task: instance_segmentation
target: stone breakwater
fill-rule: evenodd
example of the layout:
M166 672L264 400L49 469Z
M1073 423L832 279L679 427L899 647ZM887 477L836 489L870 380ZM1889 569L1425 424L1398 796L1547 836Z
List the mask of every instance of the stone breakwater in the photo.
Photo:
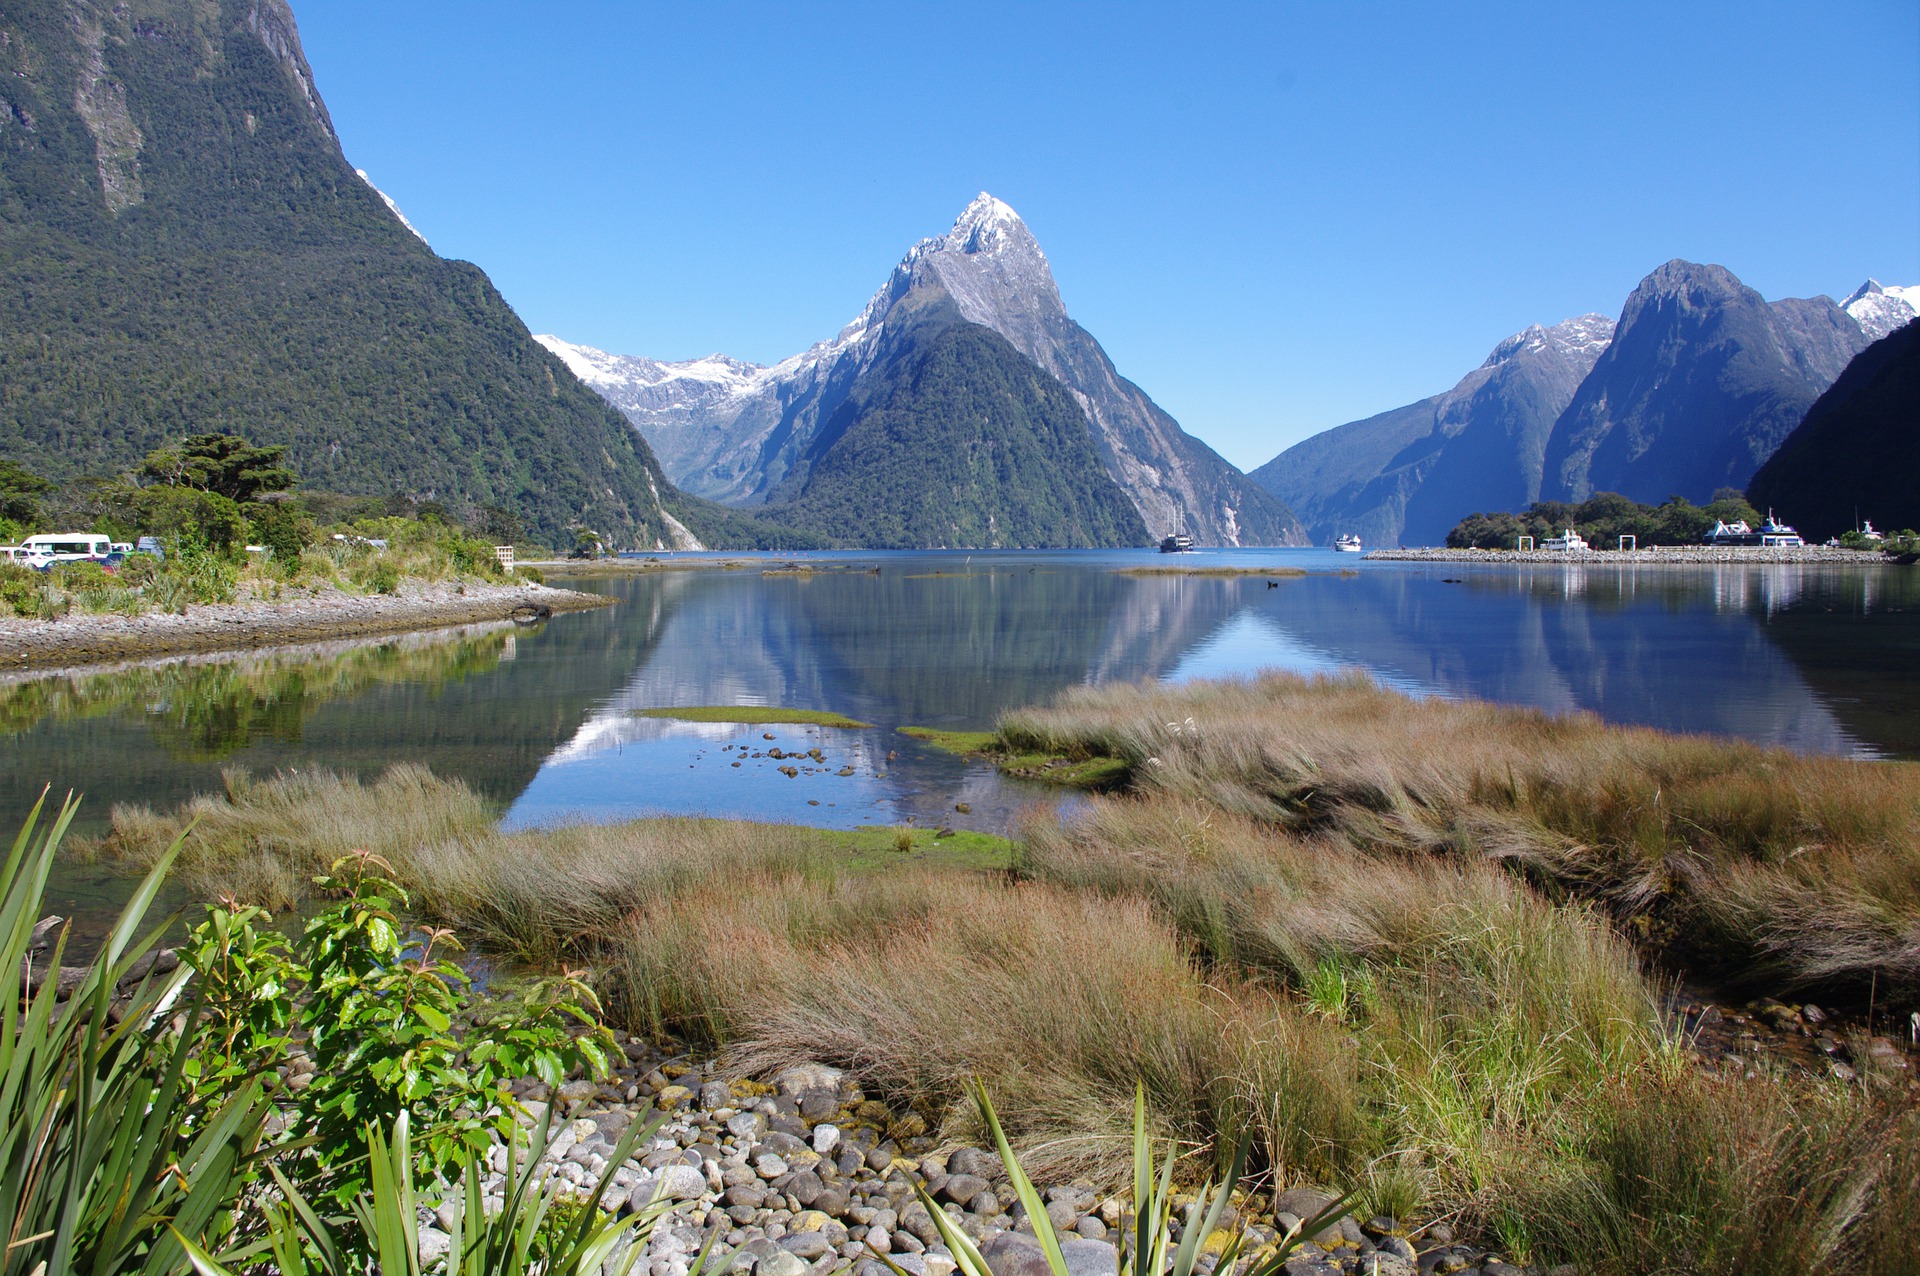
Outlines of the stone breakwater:
M1644 550L1532 551L1434 548L1375 550L1362 555L1365 560L1459 563L1577 566L1754 565L1811 564L1883 565L1892 561L1876 553L1821 546L1789 547L1722 547L1690 546L1649 548Z
M0 670L64 668L164 655L236 650L508 619L518 607L544 607L554 612L586 610L611 604L605 596L532 584L466 584L405 582L395 594L357 595L334 589L293 591L278 600L188 606L183 614L155 613L133 616L73 612L59 620L0 619Z
M868 1097L847 1073L816 1063L787 1067L761 1082L731 1073L720 1063L665 1056L643 1042L619 1036L626 1059L609 1082L571 1081L553 1091L533 1080L515 1086L528 1126L552 1113L554 1138L532 1174L543 1182L557 1179L577 1200L589 1200L621 1135L653 1105L670 1119L612 1173L600 1207L629 1216L659 1196L676 1204L656 1228L638 1270L650 1276L684 1276L707 1240L714 1241L707 1271L741 1276L895 1276L887 1262L912 1276L952 1276L956 1263L915 1189L922 1187L954 1225L980 1245L996 1276L1048 1276L1047 1265L997 1156L979 1148L940 1145L918 1113L899 1113ZM1544 1276L1456 1238L1443 1221L1421 1227L1390 1218L1345 1217L1312 1239L1285 1265L1289 1276ZM1039 1184L1073 1276L1117 1276L1124 1198L1085 1180ZM1252 1248L1271 1243L1332 1199L1322 1191L1298 1189L1243 1198L1227 1227L1250 1229ZM444 1254L455 1212L450 1205L422 1205L421 1247L428 1262ZM496 1143L484 1189L491 1207L503 1196L508 1150ZM1206 1238L1201 1270L1214 1272L1226 1234ZM298 1056L285 1074L288 1086L301 1089L313 1066Z

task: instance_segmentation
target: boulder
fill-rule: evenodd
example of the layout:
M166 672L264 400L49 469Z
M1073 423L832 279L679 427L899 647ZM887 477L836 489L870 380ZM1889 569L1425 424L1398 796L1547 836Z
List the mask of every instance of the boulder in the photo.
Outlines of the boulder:
M809 1276L810 1270L808 1263L798 1255L782 1247L776 1246L774 1252L759 1259L755 1267L755 1276Z
M947 1170L949 1174L967 1174L983 1179L990 1179L1002 1173L1004 1168L997 1157L975 1148L959 1148L947 1157Z

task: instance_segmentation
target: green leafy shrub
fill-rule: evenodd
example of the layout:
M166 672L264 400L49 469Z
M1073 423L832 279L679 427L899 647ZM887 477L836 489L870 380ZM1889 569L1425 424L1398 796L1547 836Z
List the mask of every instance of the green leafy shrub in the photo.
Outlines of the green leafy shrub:
M11 563L0 564L0 602L11 615L33 619L52 619L53 611L45 586L46 578L34 570Z
M247 509L253 540L270 551L270 562L276 574L290 578L299 572L303 552L313 537L313 523L289 502L277 501L269 503L256 503Z
M367 592L383 594L394 594L398 589L400 574L397 565L388 558L382 556L357 562L349 571L349 578L355 586Z
M433 930L411 940L393 910L406 904L407 894L384 876L385 862L365 853L340 859L316 885L342 898L315 916L292 942L259 924L266 919L260 909L212 906L188 939L186 961L203 976L208 1008L188 1077L197 1093L222 1094L243 1079L283 1068L295 1041L301 1039L316 1070L308 1087L287 1097L286 1127L276 1143L289 1176L344 1203L367 1186L365 1159L357 1152L368 1124L387 1129L404 1112L419 1132L417 1163L422 1175L456 1174L462 1157L485 1154L491 1133L507 1138L515 1125L505 1083L532 1074L555 1086L576 1070L605 1076L614 1044L589 1013L600 1008L590 989L569 977L537 981L512 1005L488 1012L471 1005L466 974L449 958L459 947L449 931Z

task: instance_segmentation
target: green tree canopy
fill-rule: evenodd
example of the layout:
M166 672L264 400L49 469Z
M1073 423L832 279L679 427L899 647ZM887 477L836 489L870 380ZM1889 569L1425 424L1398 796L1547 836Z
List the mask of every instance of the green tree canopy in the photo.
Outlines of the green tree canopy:
M50 488L52 483L10 460L0 459L0 518L26 523L32 522L37 515L37 496Z
M262 494L289 490L298 479L293 470L282 463L287 449L279 445L258 448L239 435L211 433L193 435L177 446L158 449L146 456L141 473L169 484L217 494L242 504Z

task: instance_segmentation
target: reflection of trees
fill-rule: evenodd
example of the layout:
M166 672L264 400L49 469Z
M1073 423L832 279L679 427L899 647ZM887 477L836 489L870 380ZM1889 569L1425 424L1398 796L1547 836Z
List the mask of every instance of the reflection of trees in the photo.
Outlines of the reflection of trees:
M1887 756L1920 759L1920 680L1914 676L1920 665L1920 569L1879 565L1809 574L1790 606L1768 609L1764 632L1855 737Z
M1782 605L1806 587L1806 577L1785 578L1738 569L1612 571L1587 568L1575 592L1564 570L1462 572L1454 584L1432 569L1370 573L1363 579L1308 578L1279 600L1273 620L1283 628L1341 658L1451 694L1481 697L1560 711L1587 710L1614 721L1642 723L1666 729L1732 735L1809 750L1847 750L1852 740L1823 697L1815 695L1774 641ZM1725 579L1726 570L1742 573L1742 580Z
M496 629L451 640L442 637L394 639L340 650L283 652L213 661L183 661L37 679L0 689L0 730L20 734L46 719L64 720L127 712L138 713L161 749L177 760L220 761L261 738L297 744L305 722L323 704L362 693L377 685L405 681L434 690L496 668L509 633Z
M421 762L503 803L518 795L550 752L574 734L592 706L621 687L673 614L672 592L656 581L618 582L625 606L562 616L537 629L440 632L216 659L198 658L76 676L41 678L0 687L0 721L10 733L0 767L0 826L16 822L47 784L86 793L82 822L97 828L117 801L169 806L190 795L220 788L220 765L239 765L259 773L318 766L369 777L398 762Z

